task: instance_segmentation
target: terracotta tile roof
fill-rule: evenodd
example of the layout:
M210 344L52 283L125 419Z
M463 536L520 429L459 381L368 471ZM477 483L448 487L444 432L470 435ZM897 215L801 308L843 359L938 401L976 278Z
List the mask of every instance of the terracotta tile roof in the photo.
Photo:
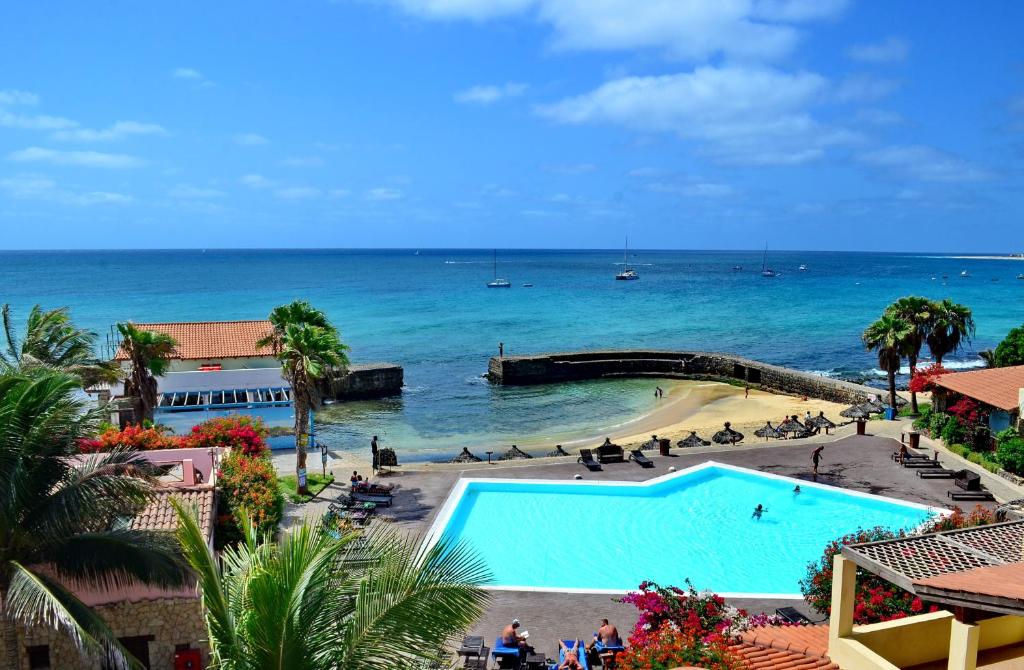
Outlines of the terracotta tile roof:
M934 381L940 387L956 392L997 408L1009 411L1019 408L1019 390L1024 387L1024 365L944 374Z
M211 487L190 489L182 488L158 490L147 506L131 520L130 528L134 530L163 531L174 532L178 526L178 517L170 502L173 497L183 502L185 506L194 506L198 508L200 525L208 539L212 531L214 515L214 492Z
M1019 562L995 566L977 568L966 571L942 574L915 581L915 585L939 589L952 594L956 593L989 596L1024 601L1024 563Z
M750 670L838 670L838 666L827 657L828 637L828 625L814 625L812 626L774 626L751 629L743 634L741 641L731 647L732 652L741 660L744 666Z
M155 331L168 334L177 341L176 358L184 360L211 360L230 358L272 356L272 351L267 347L257 348L256 342L273 331L270 322L266 320L244 321L178 322L162 323L141 323L135 324L139 329ZM115 360L127 360L127 356L122 348L116 353Z

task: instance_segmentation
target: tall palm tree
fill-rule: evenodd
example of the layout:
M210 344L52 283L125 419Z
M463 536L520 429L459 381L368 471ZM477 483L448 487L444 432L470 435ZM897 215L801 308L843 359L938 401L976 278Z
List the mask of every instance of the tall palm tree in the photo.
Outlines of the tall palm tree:
M889 313L884 313L879 319L866 328L862 335L862 339L867 349L877 353L879 367L887 373L890 402L891 407L896 408L896 388L895 377L900 367L902 356L907 353L907 342L913 329L911 325L902 319Z
M180 518L178 536L183 552L198 577L214 667L224 670L374 670L421 667L420 663L441 660L443 645L454 635L465 631L481 614L488 595L479 586L490 578L485 566L463 546L441 542L426 550L413 539L400 540L397 534L371 532L359 561L352 559L349 546L354 537L325 531L319 522L309 521L286 533L275 544L270 537L258 537L250 524L243 521L244 541L215 557L208 546L192 511L176 504Z
M334 328L324 312L312 306L309 302L302 300L296 300L288 304L275 307L268 317L273 327L273 331L266 337L257 342L258 347L270 346L275 354L279 353L282 347L284 332L287 325L306 324L328 329Z
M975 324L970 308L947 299L936 304L932 328L926 337L926 341L931 352L937 363L941 364L944 357L959 350L964 343L969 343L975 332Z
M937 305L932 301L923 297L907 296L897 300L886 309L886 313L891 314L905 321L911 327L903 347L908 360L911 377L915 374L919 356L927 335L931 332ZM918 411L916 392L911 391L911 412L916 415Z
M138 424L153 420L155 408L157 404L158 384L156 378L166 372L170 358L177 343L170 335L154 331L141 330L130 322L116 324L122 339L121 346L129 358L129 371L125 379L124 394L131 402L134 422Z
M113 382L119 378L119 370L115 363L98 361L96 353L97 336L94 332L78 328L71 319L69 308L63 307L44 311L39 304L32 307L26 321L24 335L19 338L16 333L10 304L5 304L0 308L5 345L0 354L0 369L11 371L27 370L34 367L46 367L71 373L79 377L85 387L102 381Z
M282 363L282 373L289 383L291 388L295 419L294 429L296 442L296 473L299 493L307 493L307 488L304 484L309 432L310 413L319 406L321 399L321 389L325 381L333 380L339 371L348 367L347 346L342 343L336 329L302 323L285 325L277 360Z
M87 409L76 392L81 382L73 375L39 368L27 374L0 375L0 620L3 642L0 658L6 668L20 667L16 624L49 626L64 631L82 652L104 658L116 667L126 667L126 654L104 622L74 595L68 584L104 589L115 589L133 580L167 587L182 585L188 570L171 536L114 528L118 519L134 516L146 503L151 492L150 465L133 453L121 451L91 456L80 462L72 460L80 439L94 435L101 411Z

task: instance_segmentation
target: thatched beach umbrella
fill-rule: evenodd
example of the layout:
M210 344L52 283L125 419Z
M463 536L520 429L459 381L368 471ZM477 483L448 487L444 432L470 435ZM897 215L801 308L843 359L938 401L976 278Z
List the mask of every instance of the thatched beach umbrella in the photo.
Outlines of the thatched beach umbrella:
M712 441L719 444L734 444L741 441L744 437L744 435L732 429L730 422L725 422L723 430L717 432L712 436Z
M819 415L806 420L806 425L816 427L820 429L825 429L827 435L829 429L835 428L836 426L832 421L825 417L823 411L819 411Z
M881 413L885 410L883 404L879 401L872 399L860 404L860 406L871 413Z
M683 448L690 448L695 447L710 446L711 442L704 439L697 435L695 431L691 431L690 435L683 439L677 442L677 446Z
M771 425L769 420L764 427L758 429L753 433L758 437L762 437L766 439L778 439L782 436L776 428Z
M534 457L520 449L515 445L512 445L512 447L500 456L498 460L502 460L529 459Z
M469 451L465 446L460 454L459 454L450 461L453 463L469 463L482 462L481 458L476 456Z
M846 418L857 420L869 418L871 411L862 405L854 405L844 410L840 411L840 415Z
M569 454L563 449L561 445L556 445L556 448L545 455L548 457L552 457L569 456Z
M779 433L786 436L803 437L809 432L805 426L798 421L796 415L791 416L791 417L779 424L778 429Z

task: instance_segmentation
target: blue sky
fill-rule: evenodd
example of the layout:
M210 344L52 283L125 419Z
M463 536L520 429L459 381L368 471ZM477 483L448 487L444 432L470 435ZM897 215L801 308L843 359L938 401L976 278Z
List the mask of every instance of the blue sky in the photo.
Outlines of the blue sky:
M1024 3L870 2L850 0L304 0L287 3L7 3L0 26L0 220L4 248L221 247L618 247L626 234L640 248L773 248L950 251L1021 251L1024 149Z

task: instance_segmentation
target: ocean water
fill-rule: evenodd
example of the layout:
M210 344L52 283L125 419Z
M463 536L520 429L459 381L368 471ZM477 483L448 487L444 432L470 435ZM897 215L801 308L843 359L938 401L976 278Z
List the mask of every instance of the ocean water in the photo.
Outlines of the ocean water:
M876 376L876 361L860 345L860 332L892 300L908 293L957 300L973 308L978 327L973 350L994 346L1009 329L1024 322L1024 261L968 260L919 255L817 252L769 252L769 264L781 274L772 280L760 277L761 251L635 251L630 259L642 276L638 282L613 281L622 264L622 251L498 251L498 274L514 283L512 289L486 289L493 272L491 250L255 250L165 251L0 252L0 300L11 303L22 317L33 304L71 306L76 321L104 334L117 321L217 320L262 318L276 305L303 297L326 311L341 331L355 362L390 361L404 365L407 388L400 398L338 405L318 413L322 437L332 448L365 450L373 433L410 458L440 458L464 447L501 449L526 438L558 440L622 423L654 408L653 380L621 380L520 388L491 386L481 377L501 341L507 354L595 348L653 347L726 351L805 370L854 378ZM981 364L970 348L949 361L955 367Z
M895 530L916 528L933 514L927 508L800 481L801 494L793 495L794 480L766 476L755 472L713 466L689 472L650 486L471 481L446 524L436 532L451 540L467 542L488 565L495 586L539 588L549 590L584 589L633 590L644 580L680 585L688 577L697 588L724 593L796 595L807 564L820 558L822 547L833 539L862 528L879 526ZM609 534L610 541L587 541L583 552L580 539L597 533ZM760 503L765 510L760 520L752 518L752 510ZM495 523L514 510L515 524Z

